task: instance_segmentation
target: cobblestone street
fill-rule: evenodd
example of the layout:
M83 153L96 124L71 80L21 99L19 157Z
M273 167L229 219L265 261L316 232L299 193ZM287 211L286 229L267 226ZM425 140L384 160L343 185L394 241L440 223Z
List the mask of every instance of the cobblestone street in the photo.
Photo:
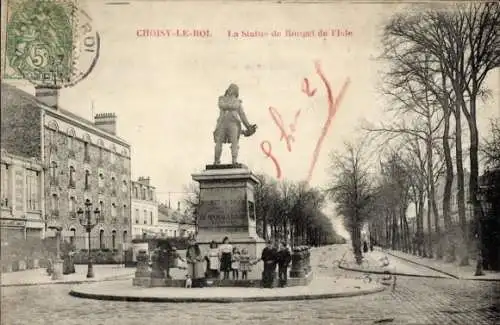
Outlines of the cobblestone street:
M475 281L444 279L414 278L399 276L395 292L388 290L381 293L358 297L308 301L217 304L179 304L100 301L75 298L68 295L71 285L2 288L2 324L9 325L32 324L52 324L56 325L87 324L99 325L117 324L124 325L147 324L311 324L357 325L378 324L436 324L491 325L500 323L500 282ZM342 271L336 267L323 265L315 268L321 275L359 277L360 273Z

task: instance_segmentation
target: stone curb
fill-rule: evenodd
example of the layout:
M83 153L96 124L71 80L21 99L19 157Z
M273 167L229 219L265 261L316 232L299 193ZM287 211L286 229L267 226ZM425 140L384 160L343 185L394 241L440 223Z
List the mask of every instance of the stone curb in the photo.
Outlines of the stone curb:
M439 272L447 275L453 278L462 280L483 281L499 281L500 283L500 279L493 279L477 278L473 278L465 277L467 278L457 276L453 274L443 271L437 268L432 267L425 264L414 261L407 258L396 255L389 252L384 252L389 255L417 265L425 267L437 272Z
M278 301L316 300L323 299L341 298L358 296L372 294L384 291L385 287L381 286L373 289L368 289L350 292L343 292L319 294L302 294L282 296L240 297L145 297L129 295L131 296L117 296L106 294L99 294L82 292L72 289L69 293L69 295L80 298L100 300L132 302L159 302L182 303L230 303L253 302Z
M121 280L128 277L132 277L134 275L132 274L128 275L125 275L115 276L98 280L73 280L69 281L49 282L24 283L8 284L1 284L0 286L1 288L12 287L25 287L32 286L55 285L68 285L89 284L99 282Z
M344 270L358 272L363 273L367 273L384 275L388 274L402 276L414 277L427 278L436 278L447 279L450 277L441 276L427 275L413 274L397 272L389 272L373 270L362 270L364 269L346 267L339 264L338 266L339 268Z

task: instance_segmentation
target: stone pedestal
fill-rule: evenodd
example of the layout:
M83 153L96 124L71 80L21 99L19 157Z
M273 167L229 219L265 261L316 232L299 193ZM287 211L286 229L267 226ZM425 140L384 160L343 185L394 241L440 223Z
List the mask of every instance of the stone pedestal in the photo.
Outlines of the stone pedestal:
M58 259L55 259L53 263L53 270L51 276L52 276L51 279L54 280L58 280L63 279L63 261Z
M245 166L241 165L207 165L203 172L192 175L192 178L200 184L200 205L198 211L198 233L197 240L204 255L208 249L209 244L212 240L220 244L226 235L231 244L241 249L247 248L251 256L260 257L261 252L265 245L265 241L256 234L256 211L254 193L255 187L259 182L255 175Z
M149 266L148 264L149 258L145 250L142 250L138 252L137 261L137 267L133 281L133 285L136 286L140 286L149 287L151 282L151 271L149 270Z

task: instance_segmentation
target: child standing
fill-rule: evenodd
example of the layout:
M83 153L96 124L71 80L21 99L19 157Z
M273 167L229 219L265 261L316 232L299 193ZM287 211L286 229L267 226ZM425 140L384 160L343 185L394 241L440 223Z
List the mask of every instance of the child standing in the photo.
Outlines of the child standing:
M250 272L252 263L251 260L252 259L248 252L248 248L243 248L240 257L240 271L241 269L242 280L247 280L248 278L248 272Z
M239 249L236 247L234 247L233 250L231 268L232 268L233 280L238 280L239 276L240 261L240 257L241 255Z

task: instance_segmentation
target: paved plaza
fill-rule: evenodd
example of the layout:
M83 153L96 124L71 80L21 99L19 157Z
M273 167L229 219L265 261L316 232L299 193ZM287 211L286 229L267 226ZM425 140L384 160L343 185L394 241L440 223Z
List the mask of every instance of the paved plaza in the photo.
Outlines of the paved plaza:
M250 302L225 304L215 303L159 303L91 300L73 297L67 293L76 285L45 285L2 288L2 324L10 325L33 324L77 325L98 324L108 325L115 324L125 325L146 324L199 324L203 325L228 324L322 324L344 325L393 324L436 324L490 325L498 324L500 317L500 282L490 281L475 281L450 278L431 278L398 276L396 288L393 292L390 288L378 293L354 297L314 300ZM336 267L335 263L347 249L344 244L332 247L317 248L312 250L311 261L316 278L347 279L355 280L363 277L362 273L343 270ZM103 286L110 285L113 281L102 282ZM411 266L400 260L401 265ZM166 290L171 288L158 288Z

